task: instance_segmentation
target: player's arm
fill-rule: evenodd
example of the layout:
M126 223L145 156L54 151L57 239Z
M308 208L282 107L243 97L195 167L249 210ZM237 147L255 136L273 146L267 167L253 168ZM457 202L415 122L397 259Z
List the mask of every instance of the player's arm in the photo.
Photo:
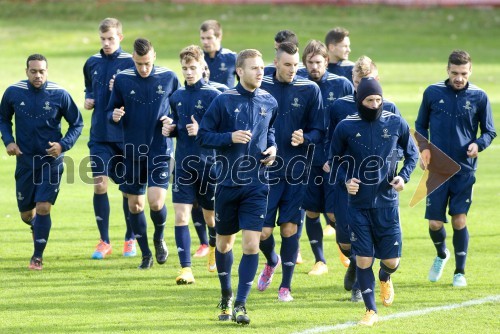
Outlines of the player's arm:
M201 121L196 139L196 142L202 147L210 149L217 149L227 147L233 145L232 132L220 128L223 122L223 117L224 107L223 103L218 96L211 104ZM227 132L218 132L222 130Z
M84 125L82 116L77 106L71 97L68 92L64 92L62 99L62 114L69 126L64 136L59 143L61 146L61 151L59 154L68 150L72 148L81 134Z
M4 94L1 101L0 106L0 132L8 155L18 155L22 154L22 153L15 141L13 134L13 125L12 120L14 113L14 109L11 104L9 100L9 89Z
M314 91L310 92L313 95L310 101L307 116L307 124L303 132L303 140L302 144L306 145L311 144L315 144L320 143L324 136L325 126L324 121L323 106L321 92L318 86L314 83Z
M95 103L92 85L92 78L91 76L88 62L85 63L83 70L84 77L85 91L85 95L84 108L88 110L90 110L94 108Z
M399 147L403 148L404 161L401 169L398 174L403 180L406 184L409 180L411 174L415 168L418 160L418 151L413 139L410 133L409 127L405 120L401 116L400 118L401 122L400 127L401 128L400 132L401 134L397 142Z
M480 137L475 141L478 147L478 152L480 152L488 147L497 135L495 130L492 112L490 101L485 93L483 99L479 103L478 108L479 118L479 122L481 133Z

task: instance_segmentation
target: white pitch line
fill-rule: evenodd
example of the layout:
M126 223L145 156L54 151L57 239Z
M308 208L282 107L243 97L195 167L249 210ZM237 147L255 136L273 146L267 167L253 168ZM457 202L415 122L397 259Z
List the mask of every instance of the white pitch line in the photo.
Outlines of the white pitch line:
M387 316L379 317L379 321L386 321L403 318L418 316L438 311L446 311L454 309L478 305L490 302L500 302L500 295L493 295L485 298L472 300L461 303L427 308L419 310L410 311L392 314ZM342 330L357 326L357 322L346 322L346 323L329 326L321 326L298 332L293 333L295 334L312 334L321 333L338 330Z

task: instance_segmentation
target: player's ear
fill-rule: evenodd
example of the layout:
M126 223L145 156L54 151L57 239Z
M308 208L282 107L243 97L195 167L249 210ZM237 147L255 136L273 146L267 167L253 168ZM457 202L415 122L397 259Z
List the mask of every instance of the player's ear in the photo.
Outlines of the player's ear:
M119 39L120 43L122 41L124 37L123 34L119 33L121 34L118 34Z
M240 77L243 75L243 68L239 67L237 67L236 70L237 75Z

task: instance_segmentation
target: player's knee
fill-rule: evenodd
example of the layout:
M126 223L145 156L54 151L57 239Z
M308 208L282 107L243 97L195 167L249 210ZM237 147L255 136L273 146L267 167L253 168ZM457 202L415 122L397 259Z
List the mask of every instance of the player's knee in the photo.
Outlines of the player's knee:
M328 219L332 222L333 222L337 221L335 220L335 216L334 213L327 213L327 215Z
M361 269L367 269L372 267L373 261L373 257L370 257L356 256L356 265Z
M143 211L144 209L144 205L141 205L143 204L137 202L135 203L130 203L129 201L129 211L133 214L137 214Z
M342 244L340 243L338 244L340 249L341 253L348 258L350 257L352 253L351 252L351 245L349 244Z
M436 231L440 230L443 226L443 222L434 220L429 220L429 227L432 231Z
M466 224L466 215L464 214L459 214L461 215L452 216L452 223L453 229L458 230L465 228Z
M380 266L382 270L383 270L389 274L392 274L397 271L397 270L399 266L399 260L397 259L392 259L388 261L387 260L383 260L387 263L385 263L382 261L380 262Z
M29 225L32 225L32 221L34 217L34 213L31 209L30 211L22 212L21 213L21 220L25 223Z
M281 236L287 238L292 236L296 234L297 232L297 225L292 223L285 223L280 226L280 232Z
M94 183L94 193L97 194L105 194L107 191L107 183L105 182L102 182L98 183ZM95 180L99 179L100 178L95 178ZM95 182L97 182L96 180Z
M319 213L310 211L306 211L306 215L308 218L315 219L319 217L320 215Z
M36 214L41 215L47 215L50 213L51 205L49 202L38 202L40 203L36 203Z

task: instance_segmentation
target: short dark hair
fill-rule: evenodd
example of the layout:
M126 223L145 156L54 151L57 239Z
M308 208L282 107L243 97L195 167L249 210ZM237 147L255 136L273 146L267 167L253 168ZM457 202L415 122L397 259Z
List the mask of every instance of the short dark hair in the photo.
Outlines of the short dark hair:
M453 64L454 65L464 65L470 63L471 63L471 58L469 54L466 51L462 50L453 50L448 59L448 67Z
M201 24L200 29L201 31L206 32L209 30L213 30L214 31L214 35L218 38L222 35L222 28L219 22L215 20L206 20Z
M328 45L333 44L337 44L341 42L347 37L349 36L349 31L344 28L340 27L337 27L333 29L329 31L328 31L325 37L325 44L328 48Z
M29 68L29 62L32 61L45 61L47 65L47 69L48 67L48 62L45 56L44 56L40 54L31 54L27 59L26 64L26 68Z
M284 42L289 42L295 44L298 48L299 44L298 39L296 34L293 31L289 30L281 30L276 33L276 34L274 38L274 41L279 44L283 43Z
M298 47L294 44L290 42L282 42L278 47L276 53L276 57L279 59L282 53L286 53L290 55L293 55L297 53L298 51Z
M138 38L134 41L134 45L133 48L135 53L140 56L143 56L147 54L153 49L154 49L152 43L148 40L144 38Z
M302 61L304 65L306 65L307 59L308 56L311 55L311 57L318 55L322 56L326 59L328 58L328 54L326 46L320 41L318 40L312 40L311 39L304 49L302 56Z

